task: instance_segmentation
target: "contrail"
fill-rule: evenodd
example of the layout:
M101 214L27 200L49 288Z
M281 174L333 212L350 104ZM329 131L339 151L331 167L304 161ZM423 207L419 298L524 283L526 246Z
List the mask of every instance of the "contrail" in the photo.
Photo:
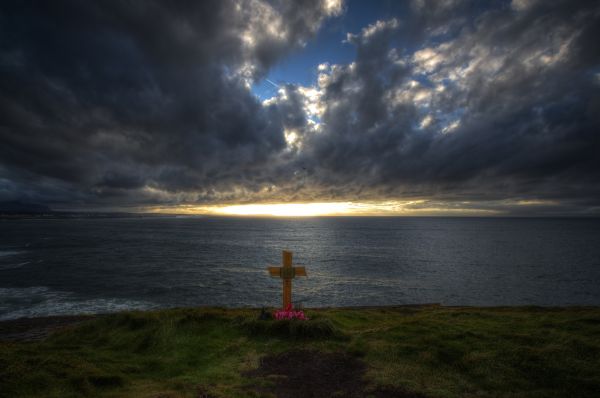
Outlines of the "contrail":
M265 78L265 80L274 86L278 88L279 88L279 85L278 85L269 79L267 78Z

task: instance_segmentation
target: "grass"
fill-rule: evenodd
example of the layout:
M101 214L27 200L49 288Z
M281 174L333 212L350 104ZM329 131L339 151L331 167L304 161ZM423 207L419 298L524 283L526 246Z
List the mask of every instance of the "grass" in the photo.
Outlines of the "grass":
M546 308L524 307L498 308L453 308L433 306L429 307L390 307L359 309L326 309L306 311L311 321L257 321L258 310L206 308L122 313L100 317L54 335L44 341L23 343L0 342L0 397L197 397L201 391L216 397L255 397L247 386L254 382L243 374L259 365L259 357L295 348L308 348L323 351L342 351L361 358L367 365L366 377L373 386L398 386L434 397L597 397L600 390L600 308Z

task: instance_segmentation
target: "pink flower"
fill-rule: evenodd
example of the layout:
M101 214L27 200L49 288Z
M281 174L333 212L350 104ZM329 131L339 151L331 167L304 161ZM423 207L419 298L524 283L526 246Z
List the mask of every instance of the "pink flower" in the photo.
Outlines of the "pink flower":
M307 318L302 310L294 311L291 305L287 305L285 309L275 311L274 316L274 318L278 320L287 319L292 320L290 319L308 320L308 316Z

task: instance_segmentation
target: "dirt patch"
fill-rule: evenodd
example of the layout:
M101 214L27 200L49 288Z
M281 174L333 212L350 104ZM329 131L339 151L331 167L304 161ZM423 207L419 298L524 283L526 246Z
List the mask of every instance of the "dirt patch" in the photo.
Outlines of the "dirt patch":
M364 377L366 366L361 360L343 353L327 353L305 350L294 350L275 355L267 356L262 358L258 369L247 373L246 376L270 381L272 385L252 388L255 392L272 394L279 398L331 398L335 397L360 398L370 397L379 398L426 398L423 395L409 392L395 387L383 387L375 389L369 389Z
M52 316L50 317L28 318L21 318L12 320L0 321L0 341L34 341L41 340L53 333L57 331L90 319L94 318L94 316Z

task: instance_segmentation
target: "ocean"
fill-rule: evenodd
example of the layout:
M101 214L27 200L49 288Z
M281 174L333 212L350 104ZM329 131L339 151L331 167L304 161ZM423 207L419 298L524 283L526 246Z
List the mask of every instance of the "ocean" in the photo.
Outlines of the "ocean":
M295 279L293 283L293 301L306 307L391 305L433 303L474 306L539 305L543 306L600 305L600 219L367 217L273 218L180 217L0 220L0 319L85 313L100 313L123 310L192 306L279 306L281 301L281 280L268 277L266 266L281 264L281 251L286 249L294 252L294 263L306 266L308 277Z

